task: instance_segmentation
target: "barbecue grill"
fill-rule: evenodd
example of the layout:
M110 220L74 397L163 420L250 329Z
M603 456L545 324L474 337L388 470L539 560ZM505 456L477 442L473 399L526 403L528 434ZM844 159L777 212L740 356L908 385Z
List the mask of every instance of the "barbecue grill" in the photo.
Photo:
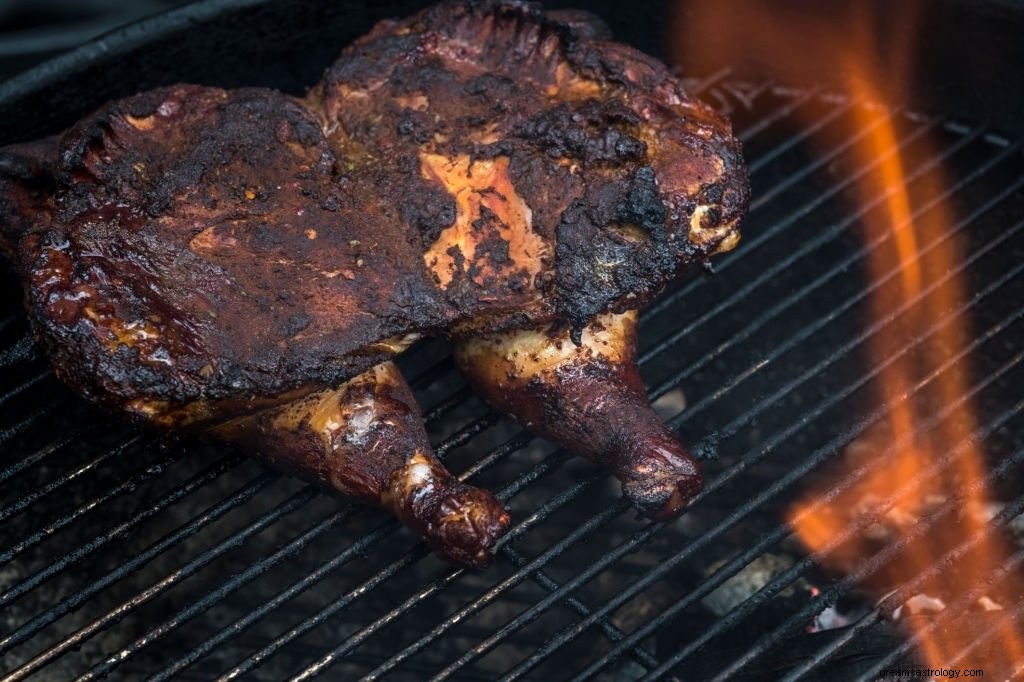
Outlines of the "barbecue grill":
M690 79L691 89L728 115L743 143L751 175L753 201L740 247L716 261L714 277L695 272L663 294L641 317L641 367L655 405L704 463L708 484L692 506L672 522L638 520L609 477L504 421L469 392L440 340L420 344L398 361L415 389L439 456L459 475L498 492L516 520L490 568L479 572L447 566L395 521L262 468L238 451L141 431L77 398L56 380L30 338L15 276L4 269L0 318L0 525L0 671L6 679L123 678L187 679L236 678L502 679L871 680L883 668L915 666L914 638L894 626L895 609L920 592L924 573L968 555L980 540L976 535L950 546L941 560L882 599L863 588L914 537L957 521L957 499L947 499L842 574L825 568L827 551L807 552L785 519L794 500L831 480L823 495L834 495L844 484L828 473L858 443L875 438L884 412L869 390L884 365L870 360L864 345L921 300L894 301L887 317L870 317L865 301L879 283L867 278L865 261L882 241L865 241L856 228L886 201L851 202L850 187L870 169L850 151L882 115L894 116L898 149L931 148L918 165L905 169L914 217L937 209L930 185L941 171L965 252L949 274L964 273L973 296L907 337L897 354L914 354L929 345L941 325L970 324L971 342L915 382L905 400L969 359L969 392L979 419L973 438L983 445L995 501L985 532L1018 544L990 579L992 586L1019 571L1024 557L1022 338L1024 310L1024 157L1018 135L975 118L847 98L824 87L777 83L721 68ZM316 79L341 46L380 18L409 12L417 2L376 6L233 1L200 3L119 31L0 87L0 144L53 132L108 98L180 79L220 85L270 85L297 92ZM1007 619L1020 621L1024 600L981 614L971 610L979 595L964 595L937 615L912 615L934 629L955 618L975 618L977 640L947 666L983 668L992 633ZM622 39L657 54L657 11L598 7ZM853 535L885 516L884 501L843 532ZM938 405L917 434L925 438L956 405ZM896 444L883 438L861 467L878 467ZM920 477L937 476L964 443L946 443L947 453ZM823 131L836 141L826 149L811 143ZM920 298L933 295L938 282L928 282Z

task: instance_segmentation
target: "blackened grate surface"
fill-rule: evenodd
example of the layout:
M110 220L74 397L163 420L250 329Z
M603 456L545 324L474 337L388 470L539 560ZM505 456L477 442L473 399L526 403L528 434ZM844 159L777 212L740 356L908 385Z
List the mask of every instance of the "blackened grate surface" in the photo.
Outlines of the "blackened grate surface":
M866 131L852 115L867 106L813 93L730 82L720 75L695 84L708 100L727 110L745 143L755 197L740 248L717 261L718 276L690 275L645 312L642 327L643 372L659 409L705 462L709 484L695 505L671 524L637 521L608 477L510 426L469 394L439 341L417 347L401 361L421 400L437 450L453 470L501 493L517 522L493 567L480 572L451 569L380 513L319 494L223 448L164 441L90 407L61 386L31 349L16 282L6 274L0 329L0 444L0 669L12 679L125 678L185 679L314 677L419 680L435 675L452 679L649 679L673 675L686 679L851 679L904 656L905 648L857 583L886 560L885 551L869 558L847 578L827 575L798 547L782 519L823 468L878 422L864 342L889 321L866 318L865 244L857 223L879 204L854 206L849 187L866 169L855 164L849 145ZM968 247L960 265L975 296L940 323L971 323L973 344L952 357L969 357L980 431L1001 506L992 526L1020 527L1024 434L1021 399L1024 298L1024 161L1017 143L970 124L899 112L900 146L936 145L922 165L908 168L913 211L931 210L919 191L941 165L952 182L947 193ZM826 149L808 143L817 131L842 141ZM935 330L907 339L910 353ZM942 524L950 505L925 519ZM1021 603L999 617L1020 617ZM1020 550L1005 570L1019 570Z

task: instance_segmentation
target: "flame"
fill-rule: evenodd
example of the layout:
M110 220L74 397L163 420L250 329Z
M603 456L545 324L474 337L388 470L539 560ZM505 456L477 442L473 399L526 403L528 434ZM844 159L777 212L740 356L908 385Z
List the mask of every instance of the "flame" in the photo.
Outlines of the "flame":
M921 595L949 601L976 588L1008 558L1009 552L986 531L988 500L985 459L973 435L978 425L970 401L962 400L970 391L966 361L953 358L971 341L970 325L958 318L948 325L940 321L970 298L963 278L952 274L961 259L961 241L950 231L955 222L949 204L941 202L915 219L905 173L906 160L899 154L887 154L898 145L893 120L888 116L854 149L860 166L882 158L877 171L855 188L864 204L883 194L886 198L881 211L868 213L861 224L867 243L881 242L868 256L867 271L871 282L883 282L869 297L870 318L883 321L904 303L908 310L868 339L870 363L884 367L874 385L878 404L886 407L883 424L890 443L875 445L875 457L888 449L883 463L823 507L809 500L792 510L791 522L802 542L813 551L823 550L862 510L880 500L892 503L885 520L899 531L920 519L937 502L958 500L962 522L951 527L957 536L938 539L933 533L914 539L874 582L899 586L935 567L949 547L981 535L978 545L947 570L933 571L917 591ZM950 657L964 648L977 635L970 618L961 618L962 627L925 628L929 619L917 620L921 658L931 668L949 667ZM1008 671L1024 662L1024 646L1018 633L1008 625L997 632L1000 660L988 664L996 671ZM848 92L859 101L880 101L879 92L858 61L845 64ZM848 566L852 558L869 556L877 547L869 535L863 535L837 557ZM928 406L958 406L931 431L921 428L932 416ZM938 326L928 344L900 353L913 334ZM950 465L936 476L920 475L959 444ZM1020 592L1003 590L985 595L996 604L1013 605ZM926 203L938 198L944 183L936 181L922 189ZM917 378L948 366L911 398ZM864 129L876 119L865 113L855 117ZM924 291L929 282L940 282L929 292ZM923 252L922 246L937 245Z
M935 150L915 143L913 154L898 150L898 121L885 107L856 105L847 135L864 131L852 151L855 168L874 168L854 184L853 199L859 207L882 202L864 215L860 225L864 241L870 246L865 267L872 289L867 306L871 319L882 325L866 344L869 363L880 370L873 386L874 402L885 411L879 423L846 451L846 470L792 509L788 519L803 544L836 570L848 571L879 550L880 542L903 537L907 549L870 579L868 586L887 591L927 575L911 602L943 606L966 594L981 593L978 609L1011 608L1024 593L1019 576L1010 576L1005 586L986 586L985 582L1009 557L1008 548L986 530L990 507L984 454L973 436L979 424L969 400L969 356L956 361L971 340L971 326L961 314L945 319L971 299L965 280L953 273L961 261L962 241L953 231L956 216L942 196L948 185L940 172L925 175L910 186L907 170L935 157ZM912 27L920 27L928 3L845 3L823 21L787 1L733 3L721 0L690 0L679 5L680 60L699 63L692 53L710 40L729 47L729 62L768 73L781 82L807 82L810 67L841 75L841 87L855 103L882 103L914 79ZM930 618L911 618L923 663L933 668L950 667L953 658L978 636L977 623L967 614L936 627ZM1024 642L1009 622L998 631L992 659L984 667L998 676L1024 672ZM957 504L958 520L915 537L906 532L940 504ZM882 505L889 506L881 521L838 547L831 547L841 532ZM874 468L838 493L823 497L833 484L868 461ZM982 539L950 565L939 560L954 547L981 535ZM936 475L920 475L945 457L951 462ZM913 339L934 328L933 334L904 352ZM870 7L884 5L885 17L871 15ZM919 387L920 378L934 374L934 379Z

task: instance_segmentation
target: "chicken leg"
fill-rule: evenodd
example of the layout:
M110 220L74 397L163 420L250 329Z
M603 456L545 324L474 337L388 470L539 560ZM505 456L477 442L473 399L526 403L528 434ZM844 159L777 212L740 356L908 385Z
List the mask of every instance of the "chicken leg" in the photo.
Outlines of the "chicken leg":
M666 427L648 403L635 360L637 312L600 315L583 330L578 346L568 331L553 336L536 330L520 330L466 339L456 345L456 363L481 395L536 433L608 469L622 484L624 494L637 508L652 518L665 519L687 504L703 486L700 465Z
M609 39L600 22L584 12L546 12L519 0L440 2L406 19L384 21L348 47L302 99L264 88L170 85L109 102L53 138L0 148L0 251L11 258L23 281L32 329L60 378L84 396L160 428L211 432L309 480L389 509L456 563L483 564L509 519L492 495L457 482L432 456L411 394L389 361L426 335L454 339L463 370L490 400L543 435L611 469L635 505L654 517L668 516L692 498L700 483L699 467L648 407L634 361L635 313L690 266L736 246L748 196L747 172L727 121L689 95L663 63Z
M231 420L208 430L214 438L245 445L274 467L323 487L388 510L408 527L423 536L439 555L452 562L480 567L488 565L492 557L491 548L511 523L509 515L490 492L461 483L434 457L413 394L394 364L386 361L355 377L336 388L317 392L287 404Z

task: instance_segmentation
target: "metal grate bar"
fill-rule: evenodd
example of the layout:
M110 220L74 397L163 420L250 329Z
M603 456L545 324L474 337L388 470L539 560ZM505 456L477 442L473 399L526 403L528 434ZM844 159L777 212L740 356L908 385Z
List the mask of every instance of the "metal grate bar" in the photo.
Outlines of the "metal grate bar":
M142 604L187 578L222 554L237 547L261 530L297 510L319 495L319 491L311 485L302 489L274 508L262 514L244 528L235 532L229 537L205 551L173 572L165 579L103 616L103 622L110 623L116 621L130 610ZM207 597L208 603L187 609L163 625L150 631L93 668L78 679L89 680L103 677L127 658L173 629L179 627L192 617L208 608L223 595L216 594L216 598ZM258 478L245 489L245 502L250 499L277 476L267 474ZM94 632L96 628L93 624L88 627Z
M708 530L692 544L636 582L594 613L601 614L609 612L627 601L679 562L723 533L780 492L797 481L831 455L841 446L863 431L885 413L877 409L874 414L863 420L856 426L834 438L825 446L817 450L806 460L749 502L741 506L717 525ZM700 503L741 472L770 453L780 443L875 376L887 365L932 334L946 322L955 318L967 309L966 305L947 315L921 336L912 340L903 350L856 381L853 388L848 387L833 395L813 411L804 415L794 424L778 433L763 444L761 450L748 452L735 464L711 481L692 503ZM1000 332L1008 325L1024 314L1024 308L1020 308L1013 318L991 328L983 335L975 339L971 346L960 354L953 362ZM592 623L586 620L550 640L551 652L577 636ZM610 554L579 574L578 578L588 578L612 561ZM978 296L979 300L999 287L989 287L989 291ZM847 350L864 339L848 344ZM608 661L618 654L608 653ZM948 361L942 369L952 365ZM811 368L814 375L819 368ZM818 365L829 363L829 358ZM1004 283L1011 278L1003 276Z
M745 143L775 123L791 115L794 111L808 102L821 91L821 87L815 87L803 92L798 96L768 115L760 118L735 136Z
M974 639L968 647L954 655L951 666L956 667L960 666L964 659L984 644L991 641L1001 629L1017 628L1016 632L1020 632L1019 621L1024 620L1024 601L1018 603L1016 607L1009 611L990 626L982 629L980 634ZM1018 661L1017 667L1009 672L1009 677L1003 678L1009 682L1015 680L1021 680L1024 675L1024 669Z
M163 471L165 467L174 462L179 457L175 454L167 457L142 471L127 478L117 485L52 522L20 541L12 545L0 554L0 565L6 564L21 553L49 537L65 526L79 519L113 497L135 488L142 483L152 478Z
M458 476L461 481L466 481L491 466L498 461L521 449L537 438L523 429L501 445L493 449L484 456L474 462ZM569 458L558 459L558 454L553 454L517 479L516 483L524 481L522 486L512 490L509 496L514 496L519 490L547 472L549 468L557 467ZM541 470L536 469L550 460L554 460L551 466ZM524 480L524 476L532 476L528 480Z
M961 559L985 540L991 537L995 530L1004 528L1017 516L1024 512L1024 493L1006 505L977 534L950 550L912 580L885 597L879 609L890 612L889 605L903 603L921 589L928 578L933 578L943 570ZM959 618L1003 578L1014 574L1016 569L1024 559L1023 549L991 574L980 584L949 602L943 610L943 619ZM900 656L908 653L926 636L935 630L935 624L930 624L910 636L884 658L874 664L880 668L889 665ZM1005 461L1017 463L1024 459L1024 450L1019 450ZM1001 464L999 470L1005 472L1008 467Z
M256 620L264 616L272 609L318 582L330 571L345 563L351 555L346 552L331 560L292 586L265 605L247 615L228 628L223 634L218 634L213 641L219 643L233 636ZM569 458L563 454L551 457L497 494L500 499L506 499L542 474L555 468ZM488 457L477 461L472 469L466 471L457 478L463 481L498 460L504 451L513 452L532 438L523 439L521 434L492 452ZM188 655L191 662L209 651L212 647L205 643ZM382 533L366 545L366 547L387 535ZM176 664L169 671L180 671L181 667ZM287 642L275 642L274 650ZM393 524L388 530L397 530L397 524ZM248 667L238 673L252 669Z
M1007 629L1015 627L1015 621L1024 618L1024 600L1020 600L1013 609L1007 609L1007 613L998 619L988 627L982 629L979 635L960 651L952 656L951 666L958 666L963 660L984 643L992 641L997 632L1005 628ZM1007 563L1007 567L1018 571L1024 561L1024 549L1013 555ZM1013 678L1020 679L1024 662L1018 661L1016 670L1009 671Z
M800 301L813 291L819 289L839 272L864 256L860 249L855 255L845 259L825 273L765 311L728 339L695 362L682 368L651 391L652 397L660 397L736 343L747 339L779 313ZM799 345L900 273L901 266L896 266L848 299L831 307L827 314L802 326L798 332L773 348L766 361L773 360ZM952 230L920 248L915 260L928 253L965 229L978 218L994 208L1024 185L1023 177L954 225ZM691 419L758 370L760 365L754 365L736 376L716 391L706 396L682 413L667 422L677 428L683 419ZM1019 223L970 256L964 265L971 264L1017 234L1023 226ZM730 424L720 431L732 434L762 412L765 408L755 407L739 421ZM927 296L950 278L945 277L930 285L922 293ZM921 298L901 305L893 314L902 314ZM885 236L869 244L872 250L889 237ZM910 219L916 219L923 211L913 215Z
M469 442L474 437L483 431L492 426L500 420L500 415L493 411L488 411L485 415L475 420L444 440L444 441L434 448L435 454L438 458L443 458L453 449Z
M212 642L218 643L235 636L246 627L292 597L305 590L379 540L389 535L401 526L393 520L384 523L367 536L293 585L270 601L223 630L209 642L205 642L167 669L166 674L176 672L208 652ZM288 548L289 552L280 551L224 584L216 591L217 597L211 601L208 596L188 609L188 618L193 617L216 601L255 577L284 557L295 552L310 539L328 528L322 523L320 528L307 532L302 543ZM321 611L315 616L316 622L304 622L281 637L288 637L287 641L274 641L266 647L268 657L281 646L304 633L332 614ZM385 569L389 575L412 563L407 556ZM179 624L176 616L172 627L168 627L166 632ZM427 554L419 548L417 559ZM342 519L337 514L330 526Z
M835 438L824 448L820 448L799 466L793 469L755 499L761 501L744 505L748 512L758 507L768 499L767 493L776 494L780 485L786 481L793 483L884 415L885 410L880 408L849 431ZM852 390L847 387L805 416L796 424L784 430L765 443L761 451L752 458L745 454L737 463L721 474L695 499L695 503L703 499L721 485L765 456L781 442L797 431L802 426L850 394ZM970 308L969 302L947 315L922 335L912 341L902 350L871 370L869 374L860 378L854 385L863 385L887 365L932 334L944 324ZM956 361L1001 331L1024 315L1024 307L1014 313L976 339L953 359L927 377L928 381ZM1022 264L980 293L973 301L978 301L1000 287L1024 269ZM705 532L699 541L718 535L719 525ZM635 593L634 586L612 601L617 602L623 595ZM731 516L726 519L730 526L735 522ZM923 384L919 383L915 391Z
M555 510L564 506L603 477L594 475L566 489L512 529L509 535L499 541L500 553L506 557L519 555L511 548L512 541L543 520ZM367 635L394 620L428 595L424 594L417 594L353 636L361 641ZM485 604L477 603L468 606L446 619L446 623L438 627L445 630L471 616L482 608ZM431 595L451 583L456 574L461 575L464 571L459 568L456 572L438 579L429 589ZM523 573L530 568L517 564L518 571L506 580L520 584ZM351 637L346 645L332 652L339 657L352 649L359 642L353 643ZM400 652L397 656L408 655L419 649L420 640ZM488 603L498 596L499 589L496 587L483 597ZM386 670L379 668L363 679L370 679ZM556 549L552 557L562 553L569 543L563 547ZM397 659L388 659L392 665L384 664L389 669L398 663ZM540 571L536 568L529 577L535 578Z
M323 579L326 575L358 554L351 547L330 560L276 597L225 629L211 640L202 644L170 667L168 671L175 672L209 652L213 643L219 643L235 636L252 623L262 617L281 604ZM330 524L323 524L307 533L301 538L302 542L295 541L281 551L277 552L249 570L238 575L218 589L220 596L208 603L206 599L194 605L193 609L199 609L190 618L222 597L246 583L285 557L293 554L314 537L341 520L342 512L329 519ZM364 536L357 543L360 552L399 528L398 522L386 522L368 536ZM548 471L557 465L549 461L542 471ZM470 474L465 471L459 478L464 481ZM285 643L281 641L274 649Z
M430 411L424 414L424 421L428 423L434 422L453 409L463 403L473 395L469 388L464 386L456 391L450 396L430 410Z
M32 412L21 420L12 425L0 430L0 446L4 446L11 440L35 424L38 420L54 411L55 407L60 404L60 400ZM11 467L4 470L5 474ZM3 477L8 477L9 474Z
M809 659L807 663L795 669L785 676L779 682L790 682L797 679L813 668L822 666L834 653L858 637L870 628L882 620L882 615L876 608L866 614L855 623L844 630L830 645L819 650Z
M638 638L643 637L648 627L651 632L676 613L703 596L735 574L770 546L775 544L791 533L788 525L782 524L765 534L756 544L756 552L753 547L743 555L747 561L734 559L717 571L713 577L699 586L656 620L630 636ZM971 389L953 404L925 423L918 426L914 433L891 444L887 452L905 444L925 431L935 427L958 406L964 403L1020 362L1023 355L1019 355ZM861 433L885 414L885 409L879 409L850 432L842 434L814 453L807 461L816 460L821 453L832 453ZM871 464L866 464L836 483L829 492L813 502L815 506L828 501L866 475ZM597 661L580 676L581 678L598 670L600 665L614 660L615 651L607 653L607 661ZM937 372L921 382L912 392L917 391L941 372ZM941 462L950 461L948 457L929 467L928 472L937 471ZM626 600L609 604L609 608L616 608ZM802 466L799 478L811 468ZM713 533L716 538L719 533L715 527L705 535ZM1023 307L1013 319L1024 316ZM697 542L702 546L708 542L703 537ZM998 333L991 330L987 337L992 338ZM654 581L644 578L644 586ZM845 534L847 540L852 532ZM1003 329L1006 325L1000 325L999 330ZM723 477L716 478L715 484Z
M816 652L814 656L800 666L790 671L780 682L794 682L823 664L867 629L882 619L882 606L877 606L859 619L838 638ZM975 587L966 595L960 597L947 605L943 612L943 620L948 621L950 616L956 617L984 594L981 587ZM1009 558L1009 560L990 576L985 585L990 587L1006 576L1013 574L1024 561L1024 549ZM876 663L876 668L884 667L910 651L921 638L921 634L916 634L905 641L890 654ZM999 514L991 520L994 527L1003 527L1024 509L1024 498L1019 508L1009 504L1009 512L1006 507L1001 511L1002 519ZM902 586L882 601L887 604L896 601L902 602L906 600L911 585L920 584L921 580L915 579L912 583ZM988 534L983 533L978 535L972 542L955 548L954 552L956 557L960 557ZM945 566L955 560L952 556L949 560L945 560L928 571L928 575L934 575L936 566ZM921 629L923 634L929 634L934 628L930 625ZM900 598L894 598L894 594L899 594Z
M454 364L450 355L446 355L431 366L423 371L415 377L408 380L408 384L415 389L420 389L432 385L436 382L449 375L454 368Z
M868 577L872 575L900 554L910 542L919 539L933 526L957 510L951 499L930 512L900 538L874 554L855 570L845 576L822 595L814 598L781 626L768 635L759 639L745 654L714 677L714 682L726 680L766 651L768 646L776 644L775 635L786 630L795 631L804 623ZM800 576L792 571L787 571L773 579L746 602L732 611L723 619L740 620L754 609L747 604L759 603L780 591ZM809 565L831 552L850 537L852 533L844 531L841 539L832 540L820 551L802 560L799 565ZM693 650L689 647L679 652L650 674L647 679L655 679L685 659ZM879 509L856 520L853 525L857 531L862 531L882 516L893 504L888 501ZM974 491L994 478L990 475L981 481L976 481L969 487ZM1012 464L1019 463L1024 457L1024 450L1018 450L1012 457ZM1013 416L1019 413L1024 403L1019 403L1012 412ZM908 492L912 481L900 488L900 492ZM1015 504L1024 505L1024 495L1017 498ZM968 543L978 541L972 538Z
M807 141L831 123L837 120L853 108L853 103L850 101L841 106L835 108L810 125L803 127L769 152L760 155L748 164L748 173L752 175L794 148L798 145ZM882 120L873 122L861 129L849 143L859 139L865 128L869 130L878 126ZM797 177L806 177L805 168L817 166L818 161L806 164L799 174L793 174ZM789 180L775 187L783 186L790 187ZM762 205L767 200L759 200ZM779 193L777 189L773 188L774 193Z
M156 584L93 621L87 626L64 638L57 644L15 670L8 679L13 681L22 679L68 650L76 647L100 630L122 619L130 612L194 574L204 566L231 549L238 547L247 539L306 504L318 495L318 491L312 488L306 488L297 492L281 503L226 539L206 550ZM257 479L245 489L235 494L246 501L276 477L267 476L265 480Z
M97 467L110 458L118 456L132 445L140 440L141 436L133 435L124 440L120 443L74 469L57 477L43 486L35 488L29 493L7 507L0 509L0 522L3 522L22 511L41 498L53 492ZM6 604L8 600L0 595L0 605Z
M24 593L109 543L146 519L154 515L164 508L184 497L194 490L217 478L230 468L238 463L240 456L230 456L195 476L151 506L103 534L94 538L74 551L67 554L5 593L5 601L9 601ZM83 592L79 592L39 615L0 641L0 655L70 610L72 606L84 600ZM138 555L103 579L109 584L129 573L144 562L141 558L147 555ZM192 532L203 525L199 523Z
M712 638L723 633L748 615L769 598L783 589L799 576L821 556L826 554L877 520L891 505L891 501L854 522L819 552L802 560L791 568L773 579L756 593L716 622L696 639L664 662L645 679L655 679L701 648ZM787 623L795 623L797 627L835 601L842 592L838 586L833 586L821 596L814 598L803 608L791 616ZM681 609L678 602L632 634L630 638L648 635L678 614ZM989 434L1019 412L1022 405L1018 404L978 431L983 434ZM573 679L583 679L597 672L613 660L610 652ZM891 554L878 553L872 559L873 572L888 560L896 550L902 547L898 542L886 548ZM951 463L955 454L948 453L938 462L929 466L928 473L932 473ZM842 484L816 500L815 505L834 496L848 485L853 477L847 477ZM871 573L859 573L848 576L850 588ZM920 390L920 383L907 394L900 396L899 402L905 401L910 394ZM783 536L792 531L784 524L772 532L784 531ZM886 413L880 408L873 414L875 421ZM755 645L748 652L760 653L764 650ZM919 426L912 435L916 437L922 430ZM902 491L912 485L912 481L901 487ZM868 467L864 466L857 473L862 475ZM967 443L961 443L957 449L961 449ZM907 536L907 542L916 536Z
M614 549L584 571L552 592L526 612L520 614L488 639L480 643L472 650L440 672L435 679L442 679L452 674L454 670L467 664L482 655L496 643L537 618L558 601L586 582L603 568L629 553L652 537L656 532L667 525L665 522L656 522L647 526ZM592 624L612 611L603 607L587 616L584 620ZM625 511L629 508L620 502L621 511ZM628 646L637 646L640 642L633 642Z
M692 85L688 84L687 90L695 94L702 92L716 83L725 79L731 72L731 67L723 67L716 72L699 81L694 82ZM676 76L681 77L681 74L675 73Z
M799 385L814 377L823 369L833 363L925 297L934 291L954 274L960 272L984 255L1017 234L1024 225L1022 220L992 241L988 243L962 262L956 270L933 282L920 293L917 298L906 302L894 311L887 318L878 321L859 335L839 348L831 355L800 375L777 391L768 399L759 401L757 405L719 430L719 434L731 435L744 425ZM671 419L669 423L676 427L715 399L719 398L737 385L739 380L729 382L709 397ZM752 366L738 376L742 378L752 374L774 359L774 354ZM1020 270L1020 265L985 290L991 291L1012 279ZM864 382L857 382L844 389L842 398L860 385ZM910 348L906 347L904 353ZM830 401L829 405L836 403ZM699 443L697 449L703 444Z
M644 647L639 645L627 652L632 658L645 667L649 669L658 665L658 660ZM611 642L616 643L624 639L625 635L621 630L605 618L600 618L598 623L603 633ZM559 588L560 584L540 569L534 572L534 579L548 592L552 592ZM591 609L579 598L570 595L565 601L579 616L586 617L591 614ZM505 545L502 549L502 553L519 569L529 561L517 552L509 545Z
M952 498L930 512L901 537L874 554L852 572L846 575L822 595L815 597L774 630L756 641L747 652L715 677L716 681L725 680L783 641L787 633L792 634L811 618L899 555L911 541L918 539L939 522L958 510ZM900 487L896 493L869 513L857 518L840 536L832 540L821 550L806 557L798 565L811 565L818 562L854 535L880 520L902 494L908 493L923 476L918 475ZM994 518L993 525L965 541L936 561L929 571L937 571L968 551L988 535L999 524ZM966 487L974 493L1024 460L1024 449L1020 449L996 467L980 481L973 481ZM787 571L775 578L751 598L751 602L759 601L762 593L768 596L778 592L800 575ZM1024 400L993 421L1004 423L1024 409ZM1009 505L1010 509L1024 510L1024 494ZM923 583L925 574L921 574L898 591ZM941 461L946 465L953 464L956 455L945 455ZM977 437L973 436L969 440L959 445L955 451L960 452ZM942 467L931 465L927 471L934 473ZM666 671L672 666L665 663L659 670ZM984 428L989 434L1000 426ZM743 608L742 606L729 613L727 618ZM1015 515L1004 518L1006 522L1012 519ZM686 658L679 652L679 660Z
M714 440L730 437L777 401L790 393L797 387L817 375L824 368L834 363L844 355L932 293L955 274L963 271L968 266L1018 233L1024 226L1024 221L1020 221L1004 233L981 248L942 277L933 281L913 299L905 302L883 319L876 322L810 369L803 372L771 395L770 399L760 401L748 411L739 416L717 431ZM675 429L738 385L780 354L775 352L749 367L719 389L666 422ZM1018 265L985 289L990 291L1003 285L1020 273L1022 265ZM856 382L843 390L844 398L847 391L860 386L863 382ZM704 446L702 441L694 449ZM909 347L904 347L903 352L909 351ZM886 364L893 360L890 356ZM828 404L835 404L830 400Z
M48 444L0 471L0 484L32 465L42 460L71 443L76 441L87 434L97 429L94 425L89 425ZM0 433L0 445L4 443L6 433ZM32 425L30 423L20 428L19 433Z
M343 597L282 635L219 678L223 680L232 679L247 671L259 666L284 645L319 625L332 615L390 578L429 553L428 547L423 543L418 543L404 554L402 558L381 571L354 591L350 592ZM372 533L365 535L358 540L343 553L344 559L341 564L346 563L367 547L391 532L398 526L397 522L388 521L382 524Z
M362 538L355 545L292 585L286 590L240 619L222 629L215 635L165 669L153 678L154 681L168 679L212 650L221 643L237 636L249 626L290 599L321 580L329 573L345 563L369 544ZM265 559L259 567L252 567L219 588L225 595L266 570L285 557L294 555L311 540L354 515L359 508L347 505L343 510L336 512Z
M27 331L24 335L10 347L0 351L0 368L6 368L30 359L34 352L34 346L31 333Z
M788 175L785 180L762 192L752 199L750 207L751 211L756 211L767 205L777 197L823 168L843 153L853 148L888 119L883 115L878 115L868 123L862 126L851 136L825 154L818 156L812 161L803 165L799 172ZM933 119L918 125L914 132L903 139L893 151L897 150L917 139L916 131L931 132L941 125L940 119ZM824 123L831 122L834 112L823 118ZM802 131L794 137L803 139L804 135ZM808 130L808 134L815 131L816 126ZM971 135L970 131L963 136ZM839 187L848 186L852 182ZM756 161L752 166L758 166ZM829 196L836 196L837 192Z
M13 398L39 383L44 379L51 376L52 372L47 368L29 378L0 396L0 405L4 404L9 400Z
M863 259L892 237L892 233L886 233L865 244L824 273L764 311L742 329L695 362L681 369L652 389L651 393L656 399L705 366L727 350L749 338L771 320L812 293L817 291L853 264ZM772 357L780 356L809 338L900 273L899 265L874 280L857 294L830 308L829 314L801 327L801 332L773 348ZM955 224L952 229L919 249L918 257L928 253L968 227L973 222L999 204L1024 185L1022 178L991 198ZM1007 150L976 170L954 189L958 190L980 177L1002 161L1012 150ZM948 200L951 192L935 198L915 211L907 222L916 220L936 206ZM695 405L690 409L696 413L713 402L715 394L702 400L700 406ZM989 248L978 253L976 257L989 252ZM734 380L742 381L742 374ZM1000 242L1008 240L1006 235ZM899 229L903 224L893 227Z
M498 597L502 592L526 580L535 569L545 565L569 548L622 512L628 505L620 502L590 518L525 566L521 568L473 602L445 619L442 623L431 631L445 630L468 617ZM567 502L573 499L601 477L594 476L552 499L552 503L523 521L499 542L508 543ZM343 645L325 655L314 663L308 666L292 679L298 682L308 679L328 668L339 659L340 654L356 646L351 636ZM455 569L459 573L465 569Z
M392 670L408 658L421 650L438 637L484 608L500 596L502 592L521 583L525 577L532 577L550 592L558 587L549 578L544 586L545 579L537 576L542 572L534 564L544 565L557 555L546 558L540 557L532 562L523 559L511 546L511 541L505 541L500 552L513 563L517 571L503 582L461 609L423 636L389 658L364 678L368 680L376 679ZM418 593L388 614L371 624L355 635L370 634L413 607L429 595ZM572 500L604 476L597 474L565 491ZM552 510L546 505L525 520L532 526L550 514ZM347 643L331 652L339 657L352 648ZM615 629L613 634L606 632L613 641L616 636L621 639L622 633ZM437 588L447 586L447 576L443 586L438 581ZM579 604L584 610L588 607ZM558 506L565 505L563 500ZM431 594L435 591L432 587Z
M851 186L890 156L939 126L941 120L932 120L924 123L898 142L891 151L859 169L855 173L832 185L830 189L792 211L783 219L776 222L745 243L744 250L725 253L716 266L716 272L723 272L761 245L778 238L781 233ZM859 131L844 142L788 178L760 194L761 198L753 200L747 214L752 215L783 191L810 176L814 171L832 162L881 123L882 119L878 119ZM675 305L699 286L703 280L697 279L656 301L647 309L650 315L655 315Z
M228 679L250 670L288 641L304 633L327 618L340 608L332 604L289 631L280 636L262 650L251 656L227 673L223 679ZM508 543L544 519L550 513L576 497L594 481L582 481L553 498L539 510L512 528L506 536L499 542ZM413 562L406 560L413 552L417 560L426 554L423 542L383 571L390 575ZM344 606L375 587L372 579L350 592L343 598ZM560 543L554 549L561 547L554 556L564 551L569 545ZM346 644L351 643L354 637L349 637ZM461 574L462 569L454 569ZM444 576L439 581L445 581Z
M673 346L706 322L740 302L788 269L799 260L826 244L831 242L869 212L894 194L899 188L891 187L871 201L862 205L844 220L818 233L815 237L804 242L796 249L735 292L663 340L644 354L641 359L646 359L660 353ZM981 134L980 129L967 136L961 138L938 154L908 173L906 183L911 183L937 167L945 160ZM947 198L974 179L977 174L962 179L941 196ZM788 215L780 224L791 224L803 215L800 210ZM936 201L915 211L915 216L935 205ZM994 160L983 167L978 174L986 172L995 164ZM879 157L875 166L887 157ZM1004 150L1003 154L1008 155L1010 151ZM856 180L850 179L850 184Z
M991 247L994 248L994 245ZM965 264L966 264L966 263L965 262ZM926 291L926 293L927 293L927 292Z

